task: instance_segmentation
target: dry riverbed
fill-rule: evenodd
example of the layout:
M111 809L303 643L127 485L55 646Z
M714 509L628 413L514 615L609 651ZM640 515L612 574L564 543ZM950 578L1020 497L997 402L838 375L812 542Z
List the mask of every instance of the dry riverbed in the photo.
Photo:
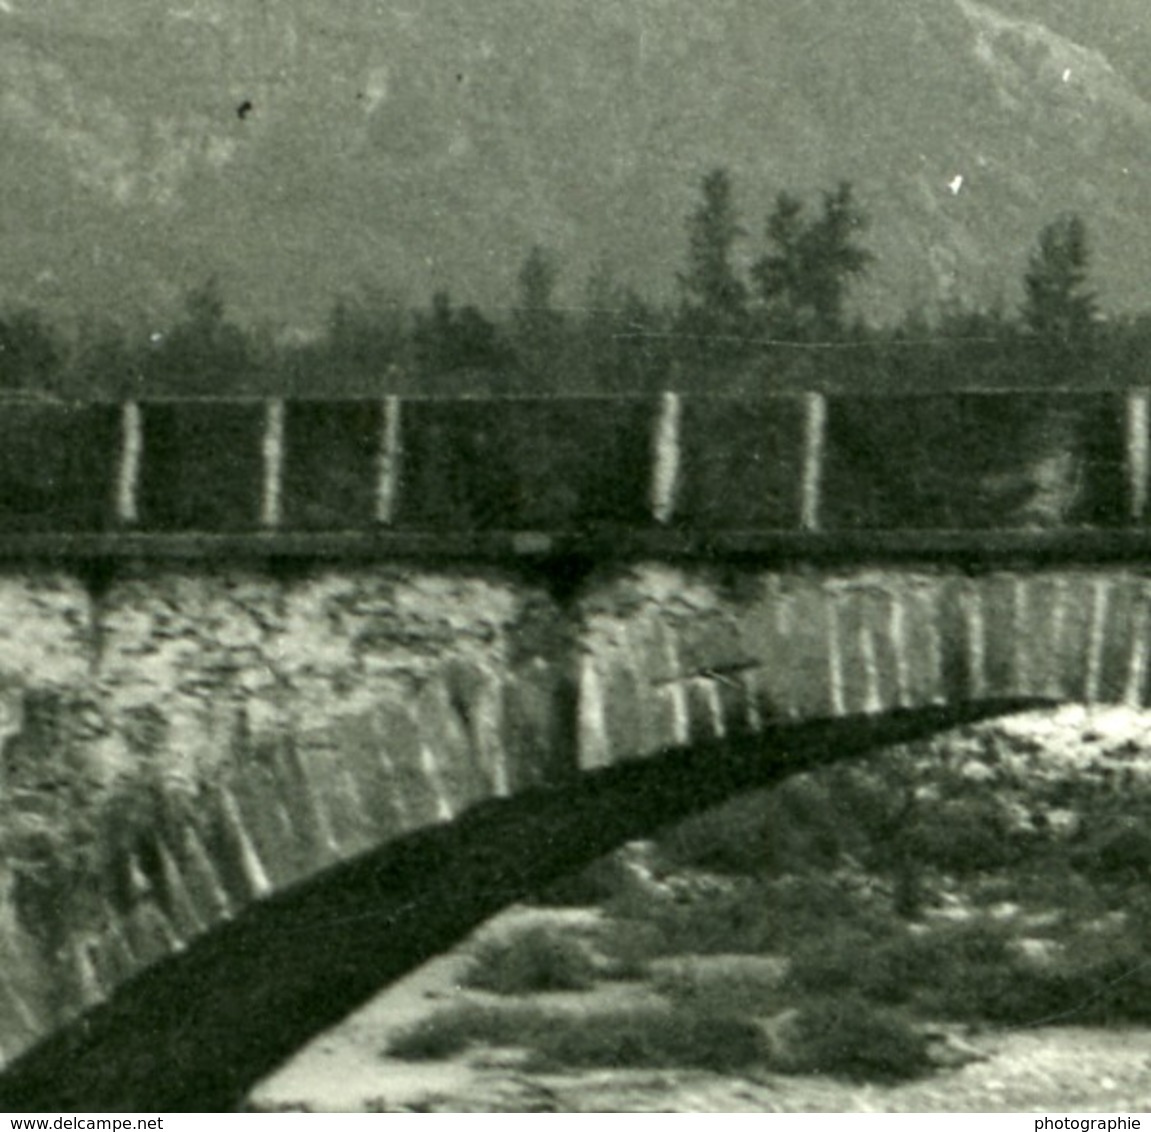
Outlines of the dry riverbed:
M512 1051L473 1050L444 1060L412 1062L387 1057L383 1051L390 1037L455 999L476 996L458 986L467 958L467 946L432 962L383 993L340 1026L321 1036L255 1091L250 1102L256 1110L503 1112L548 1111L573 1112L1038 1111L1145 1111L1151 1108L1151 1030L1055 1026L1024 1030L974 1032L963 1039L981 1059L898 1085L857 1085L823 1076L789 1076L771 1073L732 1076L692 1070L603 1070L529 1074ZM639 1002L655 993L642 984L610 983L591 991L538 995L551 1009L593 1012L626 996ZM541 914L538 910L513 909L483 931L490 932ZM578 931L584 912L567 910L541 913Z

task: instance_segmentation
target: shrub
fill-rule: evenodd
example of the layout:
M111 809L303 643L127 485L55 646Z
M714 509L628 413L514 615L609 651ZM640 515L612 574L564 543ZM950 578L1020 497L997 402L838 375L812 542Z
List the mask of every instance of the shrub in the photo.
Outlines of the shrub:
M408 1060L426 1060L452 1057L477 1044L528 1049L533 1068L611 1067L696 1068L724 1072L764 1063L765 1047L762 1029L752 1021L660 1006L641 1006L586 1015L547 1012L539 1008L465 1004L435 1013L395 1036L385 1051L391 1056Z
M1073 851L1072 860L1077 869L1096 880L1142 881L1151 867L1151 831L1144 822L1128 814L1105 824Z
M813 872L777 880L746 880L683 902L653 902L640 917L615 912L614 922L636 924L635 937L644 939L648 957L690 954L776 954L806 948L808 940L824 938L832 924L847 924L854 930L879 934L893 929L888 915L873 908L873 902L838 879Z
M499 1045L519 1035L521 1015L518 1011L503 1010L469 1003L462 1003L428 1015L394 1035L384 1051L392 1057L415 1061L447 1059L460 1053L476 1042Z
M601 963L600 973L603 978L613 980L642 980L648 977L651 959L665 953L661 934L655 926L639 920L608 918L597 937L596 944Z
M991 990L998 972L1014 972L1020 965L1012 949L1010 929L1002 925L979 921L969 924L945 925L917 935L907 931L877 934L850 927L826 931L793 957L789 982L797 991L821 995L848 994L886 1005L916 1002L930 1011L961 1018L979 1017L988 1000L998 993Z
M716 1015L689 1009L646 1006L577 1018L554 1019L545 1031L536 1034L532 1048L539 1066L595 1068L694 1068L722 1072L734 1071L765 1063L765 1043L761 1028L752 1021L741 1017Z
M1128 926L1106 931L1093 924L1065 943L1060 961L1038 970L1019 966L1003 979L998 999L985 1005L985 1014L994 1020L1023 1025L1035 1025L1054 1022L1092 1025L1145 1024L1151 1020L1151 960L1146 939L1137 927Z
M464 985L505 995L527 994L545 991L587 990L595 984L595 964L585 945L579 940L559 933L554 929L541 925L527 928L480 943L463 978Z
M848 967L849 950L841 944L823 964L840 975L838 983L823 976L823 988L847 990L875 1003L912 1003L921 1014L1018 1026L1063 1022L1083 1024L1142 1023L1151 1020L1151 962L1140 943L1124 936L1083 939L1065 948L1061 958L1043 966L1027 960L1014 946L1010 926L981 922L935 929L924 935L905 935L857 952L854 972ZM819 990L820 965L795 961L792 978L806 990Z
M654 971L651 981L654 988L676 1005L715 1015L765 1015L778 1011L784 1002L783 987L787 979L787 961L778 957L733 955L687 957L663 963Z
M596 861L592 865L551 882L544 888L532 895L529 902L543 907L585 907L606 904L616 896L619 885L618 867L610 856Z
M848 996L817 1000L801 1008L789 1024L787 1046L782 1052L779 1068L795 1073L823 1073L845 1077L853 1081L895 1082L921 1076L931 1070L927 1039L900 1017L874 1007L857 997Z
M815 935L792 955L789 981L793 988L802 992L825 995L859 991L867 980L868 970L879 954L875 939L868 934L847 926L829 925L822 933Z
M1011 829L999 800L992 798L962 797L943 801L921 811L917 821L907 833L908 849L923 866L962 876L993 869L1009 867L1022 859L1024 848L1020 836Z
M1091 964L1082 971L1066 1021L1105 1024L1125 1023L1145 1025L1151 1022L1151 957L1145 952L1132 951L1126 954L1120 953Z
M771 820L780 807L774 791L756 791L687 819L662 834L659 843L660 852L670 865L681 868L694 868L735 876L754 876L762 873L769 863L772 831L779 826Z
M646 948L646 958L673 954L755 953L771 949L777 937L779 921L760 887L752 881L696 894L685 900L654 899L638 910L634 901L613 904L608 910L615 925L631 925L626 930L635 942Z

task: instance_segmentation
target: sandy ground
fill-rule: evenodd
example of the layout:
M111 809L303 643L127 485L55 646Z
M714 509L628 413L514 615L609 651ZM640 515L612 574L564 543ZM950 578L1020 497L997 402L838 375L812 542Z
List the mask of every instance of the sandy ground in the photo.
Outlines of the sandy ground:
M1151 1110L1151 1029L1103 1030L1068 1026L987 1034L969 1040L987 1059L900 1086L859 1086L824 1077L790 1077L767 1073L750 1078L685 1071L600 1071L529 1076L507 1060L480 1052L441 1062L411 1063L387 1058L381 1053L390 1035L439 1007L457 993L467 954L461 949L434 961L384 992L353 1016L315 1041L253 1092L251 1103L258 1110L502 1112L549 1111L584 1112L724 1112L967 1111L1142 1112ZM504 930L509 922L543 915L585 920L595 913L515 909L487 925L483 931ZM597 998L648 995L643 987L613 984L584 998L583 1006L594 1009Z
M386 990L342 1024L320 1036L253 1092L252 1104L261 1109L300 1109L332 1112L365 1111L384 1099L389 1106L413 1103L428 1095L463 1094L475 1084L476 1072L465 1059L422 1063L404 1062L381 1056L389 1035L434 1010L443 996L452 993L465 960L461 953L456 952L429 962L408 978Z

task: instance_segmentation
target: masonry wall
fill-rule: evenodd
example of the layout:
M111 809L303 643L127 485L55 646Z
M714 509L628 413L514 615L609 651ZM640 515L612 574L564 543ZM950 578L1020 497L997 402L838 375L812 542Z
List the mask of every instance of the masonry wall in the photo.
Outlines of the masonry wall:
M585 595L581 606L579 724L581 764L588 769L653 755L663 749L753 733L769 722L868 716L934 705L1004 701L1124 705L1137 711L1151 705L1151 581L1144 568L1076 567L966 570L918 564L890 567L708 570L649 563L621 569Z
M45 570L0 574L0 1053L8 1058L138 972L263 896L413 829L455 818L478 803L541 785L562 789L579 773L697 744L752 735L780 722L871 716L933 705L1012 701L1147 704L1151 699L1151 584L1140 569L1075 567L977 572L930 566L766 569L756 564L697 566L642 563L602 568L562 605L522 574L353 565L282 570L174 568L124 565L109 585L85 586L72 574Z
M107 590L94 593L68 573L8 573L0 578L0 1050L6 1058L136 971L259 897L409 829L455 816L475 802L561 779L576 767L570 734L563 732L566 648L555 607L532 586L497 575L371 568L309 571L290 578L245 570L191 571L128 568Z

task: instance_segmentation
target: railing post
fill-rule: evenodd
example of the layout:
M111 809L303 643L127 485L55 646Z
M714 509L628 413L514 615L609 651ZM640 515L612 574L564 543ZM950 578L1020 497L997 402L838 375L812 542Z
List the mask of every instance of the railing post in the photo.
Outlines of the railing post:
M265 403L265 425L262 449L264 474L261 507L261 525L267 528L277 528L282 520L282 479L284 452L284 402L274 398Z
M376 519L379 524L390 524L394 522L398 495L401 453L401 437L402 403L397 395L388 395L383 402L380 441L377 465Z
M680 436L682 416L682 399L680 394L668 391L663 394L653 435L652 456L651 511L657 523L668 524L674 515L680 474Z
M807 393L805 397L805 431L800 513L800 527L806 531L818 531L822 525L820 512L826 433L827 405L825 395L818 393Z
M1146 515L1148 501L1149 449L1149 414L1148 391L1141 390L1128 393L1126 404L1126 465L1129 493L1129 509L1128 518L1135 524L1141 523Z
M116 507L116 518L122 525L134 525L139 521L138 492L139 477L143 448L143 432L141 412L138 404L132 400L121 405L121 448L117 484Z

